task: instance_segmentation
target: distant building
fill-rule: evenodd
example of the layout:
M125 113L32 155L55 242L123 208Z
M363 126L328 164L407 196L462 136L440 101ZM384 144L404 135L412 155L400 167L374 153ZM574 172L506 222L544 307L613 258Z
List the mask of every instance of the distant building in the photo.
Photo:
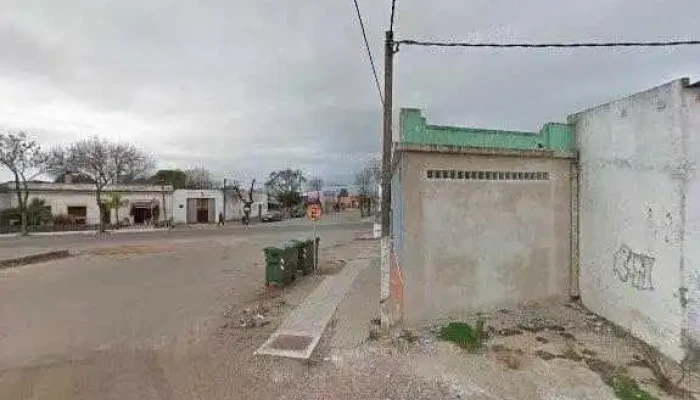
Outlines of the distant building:
M117 223L117 214L119 218L119 223L126 224L147 224L157 221L165 221L171 218L172 186L136 185L110 185L103 190L102 197L105 202L109 200L111 194L120 194L124 205L117 210L110 210L101 217L105 223ZM70 183L28 182L29 195L28 201L35 199L43 200L53 216L67 216L75 225L95 225L100 223L100 211L95 198L95 185L87 183ZM8 182L0 185L0 210L18 207L14 182Z

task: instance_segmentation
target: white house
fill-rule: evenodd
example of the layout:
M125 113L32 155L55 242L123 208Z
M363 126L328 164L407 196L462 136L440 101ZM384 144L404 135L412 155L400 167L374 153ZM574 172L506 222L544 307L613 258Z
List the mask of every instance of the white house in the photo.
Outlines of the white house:
M107 202L112 194L118 194L123 200L122 206L117 209L113 209L102 217L106 223L116 223L118 218L119 222L127 224L147 224L155 221L165 221L171 218L172 212L172 187L156 185L110 185L103 190L102 199ZM91 184L56 183L46 182L28 182L29 195L28 201L35 199L43 200L53 216L64 215L70 218L74 224L83 225L99 224L100 218L100 213L95 196L95 186ZM17 198L14 189L14 182L8 182L0 185L0 210L17 207Z
M219 214L223 212L223 194L221 190L201 190L180 189L173 191L173 223L180 223L192 224L203 223L215 223L218 219Z

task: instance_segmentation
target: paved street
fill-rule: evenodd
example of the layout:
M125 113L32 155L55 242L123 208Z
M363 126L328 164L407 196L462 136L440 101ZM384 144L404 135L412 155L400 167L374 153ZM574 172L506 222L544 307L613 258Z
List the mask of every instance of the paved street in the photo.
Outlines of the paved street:
M324 278L318 275L308 276L286 289L265 290L262 248L290 238L311 234L311 224L304 220L293 220L274 224L259 225L247 230L234 227L122 235L103 238L78 235L1 240L3 251L45 247L78 249L82 253L76 257L0 271L0 399L35 398L65 398L64 389L73 393L77 380L85 379L89 387L77 391L86 398L98 397L120 393L129 398L138 397L160 384L152 380L153 369L143 372L146 382L131 376L144 361L149 369L149 358L155 354L173 356L186 352L197 343L206 342L221 328L223 311L238 312L271 296L281 298L276 311L281 314L292 304L300 302ZM352 257L364 243L353 239L360 233L369 232L371 225L360 222L357 217L326 218L318 228L322 241L322 258L325 265L339 259ZM115 384L115 380L147 385L144 393L132 387L122 390L102 386ZM258 346L262 341L250 344Z

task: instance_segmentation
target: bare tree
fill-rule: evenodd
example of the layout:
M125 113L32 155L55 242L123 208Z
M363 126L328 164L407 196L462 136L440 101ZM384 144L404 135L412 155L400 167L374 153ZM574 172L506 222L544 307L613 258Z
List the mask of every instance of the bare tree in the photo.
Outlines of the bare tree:
M311 177L307 182L307 184L309 191L321 191L323 187L323 181L321 177L315 176L316 177Z
M26 132L21 132L13 133L0 134L0 163L8 169L14 176L14 187L16 194L20 212L21 230L22 235L28 235L28 197L29 193L27 181L31 179L40 173L45 161L45 156L41 151L40 146L34 141L29 140Z
M211 173L206 169L202 167L196 167L185 171L186 178L185 187L188 189L216 189L218 185L213 179Z
M375 182L372 169L366 164L360 171L356 173L354 183L357 188L360 199L360 203L359 206L362 217L371 213L371 199L374 194Z
M93 180L95 188L95 197L100 213L99 224L100 232L105 232L103 217L107 210L106 202L103 201L102 196L104 189L109 185L119 183L126 179L136 179L150 172L154 168L154 163L151 157L131 144L111 142L95 136L88 139L77 141L64 147L59 147L52 150L49 155L47 165L47 172L57 176L66 173L79 173L89 177Z
M248 225L250 221L250 215L253 202L254 184L255 186L256 181L254 178L251 183L250 189L247 194L247 198L243 196L240 190L238 183L235 183L233 187L234 194L237 199L243 203L244 220L244 224Z

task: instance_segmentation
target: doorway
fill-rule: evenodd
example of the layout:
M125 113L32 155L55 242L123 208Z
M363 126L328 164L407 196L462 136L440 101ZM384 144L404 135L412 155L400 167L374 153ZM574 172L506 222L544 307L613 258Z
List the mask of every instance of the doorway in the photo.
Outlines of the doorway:
M211 198L191 198L187 200L187 223L211 223L215 222L215 199Z

